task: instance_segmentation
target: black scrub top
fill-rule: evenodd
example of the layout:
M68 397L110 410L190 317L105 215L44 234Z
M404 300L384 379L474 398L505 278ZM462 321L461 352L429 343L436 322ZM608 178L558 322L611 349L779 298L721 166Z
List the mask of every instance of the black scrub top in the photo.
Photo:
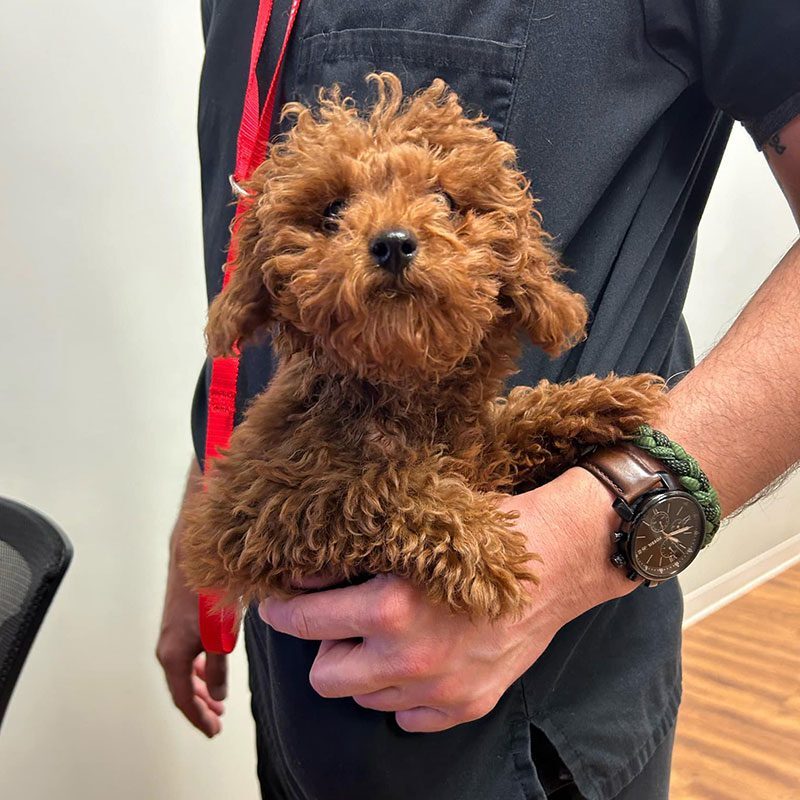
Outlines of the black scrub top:
M313 100L316 88L337 82L360 101L368 97L363 77L373 69L396 72L409 92L442 76L469 107L484 112L497 133L517 146L520 166L530 179L545 223L570 271L565 280L587 298L592 313L587 341L555 361L528 345L515 385L589 374L655 372L673 380L693 366L691 342L682 317L698 224L734 119L743 121L759 147L800 111L800 4L787 0L572 0L439 0L354 0L330 2L303 0L286 60L279 100ZM630 783L674 724L680 697L681 592L675 580L654 589L643 588L592 610L565 626L538 660L486 718L439 734L404 735L388 715L359 708L353 701L320 699L307 683L317 645L277 634L251 614L246 627L264 796L297 800L401 800L501 800L544 797L532 761L530 725L538 726L553 743L588 800L607 800ZM204 0L203 17L206 51L200 91L199 126L206 278L209 300L220 290L233 207L228 178L233 169L257 0ZM239 383L239 412L269 379L274 365L267 346L245 349ZM289 0L277 0L258 70L262 86L270 79L285 28ZM209 369L203 368L192 408L192 427L197 454L202 464Z

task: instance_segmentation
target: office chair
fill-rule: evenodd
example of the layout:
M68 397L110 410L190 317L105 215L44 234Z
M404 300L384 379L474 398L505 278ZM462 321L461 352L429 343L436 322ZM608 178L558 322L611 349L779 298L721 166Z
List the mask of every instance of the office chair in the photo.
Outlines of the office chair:
M1 725L12 692L29 651L51 602L72 558L72 546L64 534L48 520L37 512L11 500L0 498L0 721Z

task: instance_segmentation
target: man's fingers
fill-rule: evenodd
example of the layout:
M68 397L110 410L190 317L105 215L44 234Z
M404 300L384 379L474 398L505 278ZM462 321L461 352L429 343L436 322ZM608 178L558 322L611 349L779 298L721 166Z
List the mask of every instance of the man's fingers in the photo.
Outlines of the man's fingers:
M191 661L187 661L182 669L173 668L166 673L168 686L175 705L184 715L189 722L210 738L219 733L221 729L221 723L219 717L195 691Z
M197 696L193 695L184 703L180 704L176 704L188 721L209 738L212 738L221 732L222 727L220 718Z
M409 710L418 707L418 702L409 696L408 691L396 686L387 688L366 694L354 695L353 700L359 705L368 709L385 712L393 712Z
M399 727L408 732L423 733L440 732L460 723L443 712L433 708L425 707L418 707L407 710L399 711L394 716Z
M195 672L207 685L209 694L214 700L221 701L227 697L227 657L223 654L205 653L200 655L195 659L194 666Z
M326 590L282 600L270 597L260 604L259 611L261 618L276 630L302 639L315 640L338 640L362 637L371 632L374 618L373 600L374 594L373 579L363 584L336 589Z
M394 666L392 662L378 655L363 642L357 641L339 641L332 644L325 642L326 649L321 647L310 672L309 679L313 689L323 697L330 698L370 694L391 687L395 682L393 676Z
M415 708L398 711L395 716L397 724L404 730L408 732L437 732L482 718L493 710L497 701L492 695L485 695L450 710L444 710L433 707L420 705Z
M224 703L213 698L210 694L206 683L196 675L192 676L192 686L195 697L200 699L215 715L222 716L225 711Z
M331 587L344 582L342 574L337 571L330 571L314 575L307 576L300 581L291 585L293 589L316 591Z

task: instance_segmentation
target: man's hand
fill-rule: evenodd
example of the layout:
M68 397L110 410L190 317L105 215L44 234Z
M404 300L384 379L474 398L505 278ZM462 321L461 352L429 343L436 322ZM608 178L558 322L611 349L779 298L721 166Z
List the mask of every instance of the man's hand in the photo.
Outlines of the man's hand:
M313 688L324 697L351 697L363 707L395 713L399 726L410 732L436 732L486 715L513 682L540 656L560 627L595 605L633 590L635 586L608 563L612 548L609 535L618 519L611 509L612 494L588 472L574 468L547 485L527 494L508 498L503 508L520 512L518 525L528 536L531 550L543 558L533 566L541 578L540 586L530 588L530 601L522 617L491 622L454 614L442 606L432 604L420 589L395 576L379 576L361 585L322 591L285 600L269 599L262 603L259 614L275 629L300 638L322 641L309 677Z
M197 596L186 587L179 566L180 535L182 527L180 514L172 536L167 587L156 656L163 669L174 704L194 726L210 738L221 732L221 717L224 712L224 700L227 690L227 656L204 653L200 639ZM185 499L194 491L199 491L201 478L198 466L194 463L188 479Z

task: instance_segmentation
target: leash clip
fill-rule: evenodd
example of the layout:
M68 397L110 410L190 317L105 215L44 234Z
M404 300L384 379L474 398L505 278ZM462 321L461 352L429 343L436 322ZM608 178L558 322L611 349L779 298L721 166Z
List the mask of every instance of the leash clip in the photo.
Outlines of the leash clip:
M244 189L236 180L232 172L229 176L229 182L233 195L238 198L242 198L251 196L251 194Z

